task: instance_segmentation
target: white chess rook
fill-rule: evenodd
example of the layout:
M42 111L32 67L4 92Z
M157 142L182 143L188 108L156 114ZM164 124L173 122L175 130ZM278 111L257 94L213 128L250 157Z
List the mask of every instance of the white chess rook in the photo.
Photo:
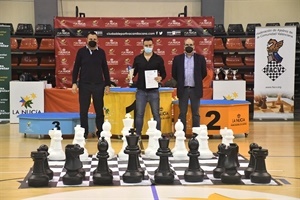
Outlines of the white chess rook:
M146 133L149 137L148 141L148 145L146 149L145 150L145 157L151 159L159 159L159 158L156 154L159 145L158 144L158 138L160 137L161 133L156 129L157 121L153 120L153 118L150 118L152 119L148 121L148 129ZM157 142L157 146L156 144Z
M98 139L100 140L102 136L103 138L104 137L108 144L108 150L109 158L107 159L111 159L115 157L116 155L115 156L115 151L112 147L111 140L112 133L111 135L111 126L110 122L106 119L102 126L103 131L101 133L101 137Z
M74 128L75 133L73 141L73 144L77 144L81 146L80 147L84 148L84 153L79 156L81 161L85 161L89 160L89 155L87 149L85 147L86 142L85 141L84 135L85 129L80 126L81 125L76 125Z
M186 137L185 138L185 133L183 130L184 126L180 119L178 119L178 120L175 124L175 134L174 134L176 138L174 147L172 150L173 156L175 161L176 160L187 160L190 158L187 156L188 152L187 149L185 145L185 141Z
M61 130L56 130L55 128L52 139L50 139L54 141L51 141L52 145L52 149L51 154L48 155L49 160L65 160L65 154L62 148L62 143L63 137L62 139L62 134Z
M123 119L123 128L121 132L122 132L122 136L123 144L121 149L119 153L118 154L119 160L125 161L123 160L128 160L128 154L125 154L124 151L127 146L126 135L129 135L130 134L129 131L133 126L133 124L134 120L132 119L130 114L128 112L125 116L125 119Z

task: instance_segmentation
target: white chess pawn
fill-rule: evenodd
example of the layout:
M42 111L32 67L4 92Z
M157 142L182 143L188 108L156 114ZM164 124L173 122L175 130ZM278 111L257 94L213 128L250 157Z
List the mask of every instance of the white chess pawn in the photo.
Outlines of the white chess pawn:
M50 130L49 129L48 134L51 140L50 141L49 150L48 148L48 152L50 155L52 150L53 152L53 147L54 139L53 141L55 130L57 130L57 128L52 129L54 130Z
M178 120L175 124L175 130L176 130L174 135L176 136L175 144L173 149L172 150L173 156L175 161L176 160L187 160L190 158L187 156L188 152L185 145L185 141L186 137L185 138L185 133L183 130L184 127L183 124L179 118Z
M233 130L231 129L227 129L225 130L224 131L224 142L222 139L222 143L226 145L227 146L229 146L231 142L232 144L233 142L234 137L233 134Z
M123 128L121 132L122 132L122 136L123 144L121 149L119 153L118 152L118 156L119 160L128 160L128 155L124 153L124 151L127 146L126 135L129 135L130 134L129 131L133 126L133 124L134 120L130 118L132 117L131 116L128 112L125 116L125 119L123 119Z
M53 147L51 153L48 158L50 159L48 160L65 160L65 154L62 148L62 143L63 137L62 139L62 134L61 130L55 130L53 134Z
M153 137L153 151L151 151L148 155L149 158L152 159L160 159L160 157L156 155L156 153L159 147L159 143L158 141L162 134L161 131L156 129L155 133Z
M208 143L209 136L208 138L208 131L204 129L203 128L200 132L200 135L198 135L199 141L199 150L200 154L199 158L202 159L210 159L214 157L212 152L209 148Z
M115 157L115 151L112 147L111 142L111 135L112 137L111 130L111 126L110 122L106 119L102 126L103 131L102 131L99 139L100 141L101 137L104 137L108 144L108 150L109 158L107 159L111 159Z
M149 137L148 141L148 145L146 149L145 150L145 157L147 158L154 157L152 156L151 156L154 152L156 156L156 152L158 150L155 148L154 139L155 135L156 137L157 128L156 130L157 121L153 120L153 118L150 118L152 119L148 121L148 129L146 133ZM158 156L157 157L158 159Z
M227 132L227 127L224 127L224 129L220 129L220 134L222 138L222 144L225 144L225 135Z
M80 126L81 125L77 125L74 127L75 133L73 141L73 144L77 144L81 146L80 147L84 148L84 153L80 155L80 160L83 161L89 160L88 155L89 155L87 149L85 147L86 142L85 141L84 135L85 129Z

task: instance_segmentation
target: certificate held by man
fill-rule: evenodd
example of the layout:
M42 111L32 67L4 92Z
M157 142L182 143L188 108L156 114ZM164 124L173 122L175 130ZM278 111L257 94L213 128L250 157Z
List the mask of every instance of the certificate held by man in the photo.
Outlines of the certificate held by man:
M157 88L158 88L158 83L155 79L158 75L158 71L156 70L146 70L145 73L145 81L146 89Z

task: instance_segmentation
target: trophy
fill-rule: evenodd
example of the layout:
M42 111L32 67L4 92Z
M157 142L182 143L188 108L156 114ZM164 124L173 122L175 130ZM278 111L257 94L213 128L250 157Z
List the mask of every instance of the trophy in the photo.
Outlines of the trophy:
M233 80L237 80L236 75L238 71L238 69L234 69L236 70L231 70L231 71L233 75Z
M230 73L231 69L230 68L228 69L222 69L222 73L223 72L225 76L224 80L228 80L228 74Z
M128 73L129 85L132 85L133 83L133 77L134 69L130 66L128 66Z
M223 68L214 68L214 73L216 74L215 79L215 80L219 80L219 76L218 76L222 69Z

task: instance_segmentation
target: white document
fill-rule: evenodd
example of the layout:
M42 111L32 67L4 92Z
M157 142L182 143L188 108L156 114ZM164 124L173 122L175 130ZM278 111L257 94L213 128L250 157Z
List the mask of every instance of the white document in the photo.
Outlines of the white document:
M158 83L155 79L158 75L158 74L157 70L146 70L145 73L145 81L146 89L157 88L158 88Z

